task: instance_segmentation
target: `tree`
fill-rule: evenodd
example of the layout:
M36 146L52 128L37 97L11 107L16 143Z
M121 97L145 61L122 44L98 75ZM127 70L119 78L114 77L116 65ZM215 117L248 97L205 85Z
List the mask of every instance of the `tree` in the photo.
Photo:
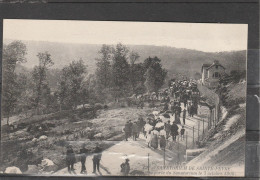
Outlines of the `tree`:
M140 57L138 53L137 52L131 51L130 56L129 54L130 64L132 67L135 63Z
M2 103L3 115L7 117L7 123L9 126L9 118L10 116L13 112L16 106L17 101L19 97L21 94L21 84L15 72L15 68L17 63L22 63L26 62L26 60L25 56L27 53L27 49L25 44L20 41L15 41L11 43L3 46L3 57L2 62L3 68L3 84L2 99Z
M60 103L64 105L68 105L66 106L73 109L76 109L77 105L81 102L82 102L81 95L87 96L84 86L85 81L85 77L87 73L87 68L84 64L82 60L78 60L80 61L73 61L69 66L65 66L62 70L62 75L60 79L59 86L59 92L58 92L60 99Z
M135 62L137 61L140 56L139 55L137 52L131 51L130 56L129 54L130 64L130 73L129 78L132 89L132 90L134 93L138 82L138 78L137 80L136 77L141 78L135 73L138 73L140 69L139 67L141 66L136 66Z
M129 89L129 65L127 61L127 56L129 51L128 48L120 43L118 44L117 44L114 52L112 70L112 75L113 79L112 80L114 92L114 96L117 97L115 98L125 96L127 92Z
M34 105L37 110L37 114L39 114L39 106L43 106L47 104L45 103L44 102L45 98L50 94L50 90L48 86L47 78L47 72L48 68L54 65L54 63L51 58L51 55L47 52L43 52L45 53L38 53L37 58L38 56L39 61L39 65L34 67L33 71L32 72L32 77L34 82L35 88L34 86L35 97L35 101Z
M157 95L159 90L163 85L167 74L167 72L166 70L162 68L161 61L158 57L155 56L154 58L148 57L144 62L144 67L147 69L145 73L145 85L147 89L148 92L156 92Z
M113 47L108 45L103 45L99 53L101 57L95 60L97 61L96 66L97 64L96 75L97 81L101 89L107 88L110 87L111 83L111 64L113 53L112 55L113 49Z

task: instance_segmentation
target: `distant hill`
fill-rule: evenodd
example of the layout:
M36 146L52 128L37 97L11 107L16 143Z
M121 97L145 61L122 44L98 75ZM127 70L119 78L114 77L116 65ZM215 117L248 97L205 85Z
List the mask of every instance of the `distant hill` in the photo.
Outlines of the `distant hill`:
M201 67L203 63L211 63L215 60L219 60L219 61L226 69L227 74L232 70L246 70L246 51L237 51L227 52L211 53L194 50L177 48L164 46L140 45L128 45L129 48L139 53L140 57L139 62L145 61L143 60L151 55L151 57L155 56L159 57L162 61L162 66L169 71L169 76L179 73L186 76L194 76L195 72L200 73ZM38 64L38 60L36 56L38 52L48 51L51 55L53 59L55 64L53 68L61 69L63 66L68 65L71 61L76 60L82 59L88 67L89 74L95 72L96 63L95 59L99 57L98 52L102 45L86 44L58 43L54 42L36 41L23 41L26 45L28 50L27 59L28 59L27 63L21 64L29 69ZM4 40L4 43L10 43L12 40Z

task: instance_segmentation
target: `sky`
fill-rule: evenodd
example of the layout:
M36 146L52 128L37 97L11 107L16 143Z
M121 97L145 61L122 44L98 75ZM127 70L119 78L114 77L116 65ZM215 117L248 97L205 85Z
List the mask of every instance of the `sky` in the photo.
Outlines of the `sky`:
M60 20L41 20L9 19L4 19L3 34L3 39L22 40L45 41L65 43L100 44L115 44L119 42L124 43L122 44L143 45L169 46L171 47L192 49L207 52L233 51L238 50L247 50L247 32L248 26L245 24L195 23L183 23L161 22L142 22L120 21L82 21Z

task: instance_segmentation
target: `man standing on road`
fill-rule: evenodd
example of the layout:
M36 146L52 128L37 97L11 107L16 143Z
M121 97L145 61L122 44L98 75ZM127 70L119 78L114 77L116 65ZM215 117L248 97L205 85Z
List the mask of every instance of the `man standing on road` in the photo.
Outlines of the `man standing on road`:
M97 143L94 151L94 155L92 161L93 159L93 173L96 173L96 168L98 171L99 172L100 172L99 168L100 162L102 155L102 149L100 148L98 143Z
M68 144L66 156L66 161L68 169L68 171L70 174L72 170L73 173L75 169L74 168L74 164L76 160L75 154L73 150L71 143L69 146Z
M132 124L131 120L129 120L129 124L130 132L128 137L132 136L132 130L133 122Z
M125 136L125 140L128 141L128 137L130 136L131 132L130 125L129 121L127 121L124 128Z
M132 127L132 131L133 139L135 142L137 137L138 131L138 127L137 122L135 122Z
M129 161L131 160L127 159L126 158L125 162L120 165L121 169L122 176L127 176L128 175L130 170L130 166Z
M86 170L85 164L88 151L85 147L86 145L87 144L83 144L81 149L80 150L80 158L82 166L81 169L81 174L83 174L87 173Z
M186 113L186 109L184 107L183 114L183 123L185 126Z

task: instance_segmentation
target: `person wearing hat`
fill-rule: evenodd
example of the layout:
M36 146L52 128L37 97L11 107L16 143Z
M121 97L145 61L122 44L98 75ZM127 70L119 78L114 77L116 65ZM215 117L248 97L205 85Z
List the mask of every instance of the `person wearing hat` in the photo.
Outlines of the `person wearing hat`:
M124 160L126 161L120 165L121 169L121 175L126 176L128 175L130 170L130 166L129 161L130 161L128 158Z
M166 139L168 139L170 135L171 127L170 121L169 119L167 123L165 123Z
M102 155L102 149L100 148L98 143L96 143L96 146L94 151L94 155L92 161L93 159L93 173L96 173L96 168L98 171L99 172L100 172L99 168L100 162Z
M128 141L128 137L130 136L131 132L131 127L129 126L131 126L129 122L130 121L127 121L124 128L125 136L125 140Z
M68 144L66 155L66 161L68 169L68 171L70 174L72 170L73 171L75 170L74 168L74 164L76 160L74 151L73 150L71 143L69 146Z
M85 142L82 146L82 148L80 150L80 156L81 166L82 164L81 169L81 174L85 174L86 172L86 168L85 164L88 151L85 147L86 146Z
M138 131L138 126L137 122L135 122L132 127L132 131L133 139L135 142L137 137Z
M133 124L131 120L129 120L129 124L130 132L129 137L132 136L132 130Z

